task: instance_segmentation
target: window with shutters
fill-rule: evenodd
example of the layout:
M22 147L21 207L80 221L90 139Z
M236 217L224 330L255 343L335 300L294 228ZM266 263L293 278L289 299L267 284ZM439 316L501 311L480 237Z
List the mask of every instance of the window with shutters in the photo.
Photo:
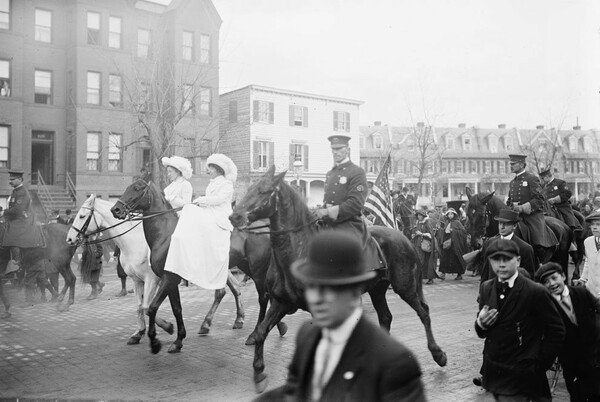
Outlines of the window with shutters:
M455 173L462 174L463 172L463 161L455 161L455 170L454 168Z
M34 93L34 102L40 104L52 104L52 72L50 71L35 70L34 83L35 92Z
M122 40L122 20L120 17L110 16L109 19L109 31L108 44L110 48L120 49Z
M253 100L253 118L254 122L257 122L270 124L274 124L274 103L265 101L257 100Z
M51 43L52 39L52 12L47 10L35 9L35 32L34 36L36 41Z
M341 111L333 111L333 127L334 131L343 131L350 132L350 113Z
M309 167L309 146L304 144L300 144L292 143L289 147L289 167L288 167L291 172L294 172L295 166L294 168L294 163L297 157L302 163L302 167L303 171L308 171Z
M11 90L12 84L11 86L10 72L11 66L9 60L0 60L0 97L11 97Z
M0 167L9 167L9 146L10 130L10 126L4 125L0 125Z
M122 134L118 133L110 133L109 136L108 159L108 171L115 171L119 172L122 171Z
M86 167L88 171L100 171L100 144L101 132L87 132L87 138Z
M100 14L93 12L87 12L87 43L93 45L100 45Z
M253 141L253 170L266 170L270 166L274 164L274 143L270 141Z
M10 29L10 12L11 0L0 0L0 29L6 29L6 30Z
M228 108L229 114L229 122L232 123L237 123L238 121L238 105L237 101L233 100L229 102L229 110Z
M308 127L308 108L306 107L295 105L290 105L289 110L290 115L289 120L290 126L303 127Z

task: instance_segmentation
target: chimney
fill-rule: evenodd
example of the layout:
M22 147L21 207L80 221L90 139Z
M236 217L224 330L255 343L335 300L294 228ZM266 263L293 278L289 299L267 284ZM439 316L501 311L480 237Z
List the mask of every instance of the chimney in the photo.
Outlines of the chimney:
M506 124L498 124L498 129L506 129Z
M537 124L536 129L541 130L545 129L544 128L544 125L538 125Z
M581 126L577 125L575 126L573 126L573 130L581 130Z
M381 121L375 121L374 124L374 126L378 126L377 127L381 126Z
M466 124L465 123L461 123L457 126L460 128L466 128Z
M417 127L422 128L424 127L424 122L417 122Z

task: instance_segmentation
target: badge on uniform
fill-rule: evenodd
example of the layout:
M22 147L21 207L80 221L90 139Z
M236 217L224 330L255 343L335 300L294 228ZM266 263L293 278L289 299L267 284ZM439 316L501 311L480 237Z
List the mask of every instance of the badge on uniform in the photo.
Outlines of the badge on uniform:
M524 181L522 185L523 187L527 187L528 186L528 182Z
M347 182L347 177L343 176L341 177L340 178L339 183L342 184L346 184Z
M362 185L358 185L360 186L357 186L357 191L362 192L363 192L364 188Z
M16 204L21 204L22 202L22 200L20 199L18 200L16 200Z
M554 186L554 190L558 190L558 187L556 186Z

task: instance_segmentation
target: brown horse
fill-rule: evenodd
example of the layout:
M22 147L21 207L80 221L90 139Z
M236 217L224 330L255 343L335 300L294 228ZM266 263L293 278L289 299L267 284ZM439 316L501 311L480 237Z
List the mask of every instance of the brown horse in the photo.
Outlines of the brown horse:
M471 244L475 250L481 247L485 238L489 238L499 234L498 226L493 218L499 214L499 210L509 208L500 198L491 193L484 193L472 194L471 190L467 187L466 192L469 202L467 210L467 216L469 220L468 230L471 237ZM563 222L553 217L546 216L545 219L546 224L552 231L558 241L558 244L551 253L547 253L548 259L540 262L543 263L550 261L559 263L566 274L567 272L569 257L569 249L573 238L573 234L569 227ZM517 227L515 234L521 237Z
M302 286L291 274L290 266L293 261L306 255L308 242L317 229L312 223L313 217L297 191L293 190L284 180L286 172L275 175L273 166L257 182L250 186L244 198L236 207L230 219L235 227L244 227L247 223L268 218L270 223L270 241L273 252L267 276L267 290L271 303L264 320L260 323L256 335L255 352L253 366L256 391L261 393L266 387L266 378L263 354L264 342L271 329L287 314L291 314L299 309L308 310ZM425 328L428 347L435 361L441 366L447 365L446 353L437 345L432 332L428 306L425 302L422 290L422 276L417 264L418 258L412 243L399 231L382 227L374 226L369 229L372 236L376 239L384 253L388 264L388 271L379 271L377 277L368 283L367 289L377 313L381 327L389 331L391 326L392 316L385 296L390 284L395 292L417 312Z
M43 231L46 243L46 247L21 248L22 262L24 269L44 259L50 260L64 279L64 285L60 293L56 294L52 287L49 287L53 295L53 299L58 300L59 304L57 308L60 311L67 311L74 301L76 277L71 268L70 263L77 247L68 245L65 240L69 226L58 223L52 223L41 226ZM0 277L4 274L8 263L11 259L10 252L10 248L0 248ZM0 281L0 296L5 308L5 316L10 316L9 310L10 304L4 292L2 284ZM63 305L62 303L68 290L69 296L67 302Z

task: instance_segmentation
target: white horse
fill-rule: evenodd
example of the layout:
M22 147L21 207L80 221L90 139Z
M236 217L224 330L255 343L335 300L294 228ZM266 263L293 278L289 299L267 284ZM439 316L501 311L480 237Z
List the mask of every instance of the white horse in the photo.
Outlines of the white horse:
M159 279L150 268L149 259L149 253L141 221L124 221L114 218L110 210L115 204L98 198L93 193L84 203L76 215L65 240L72 245L79 244L85 235L102 232L105 239L111 238L121 250L119 260L125 272L134 281L134 291L137 298L137 305L138 329L132 334L127 343L128 345L138 344L146 331L145 314L151 301L157 290ZM157 324L171 335L174 330L173 324L157 318Z

